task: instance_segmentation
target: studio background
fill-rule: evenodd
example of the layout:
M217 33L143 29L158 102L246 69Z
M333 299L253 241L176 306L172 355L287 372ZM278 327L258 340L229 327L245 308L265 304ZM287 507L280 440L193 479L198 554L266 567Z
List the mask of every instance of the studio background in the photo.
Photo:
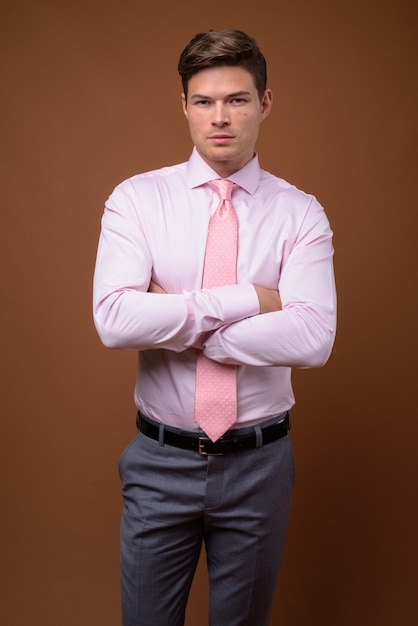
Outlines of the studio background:
M295 397L292 437L298 470L289 533L271 626L412 626L417 616L418 561L416 356L417 352L417 238L416 7L413 1L274 0L261 3L239 1L198 3L189 0L149 2L134 0L2 0L0 5L1 125L1 417L0 622L5 626L115 626L120 623L118 555L118 537L121 500L117 470L118 455L136 432L133 399L135 353L105 350L95 333L91 311L92 277L104 201L120 181L136 173L186 160L192 148L180 104L180 82L176 69L180 51L196 32L213 28L237 27L255 36L266 56L275 100L272 114L262 125L258 149L262 166L316 196L326 209L335 234L335 263L339 303L339 323L335 349L325 369L294 371ZM207 608L206 573L200 564L189 604L187 626L204 625Z

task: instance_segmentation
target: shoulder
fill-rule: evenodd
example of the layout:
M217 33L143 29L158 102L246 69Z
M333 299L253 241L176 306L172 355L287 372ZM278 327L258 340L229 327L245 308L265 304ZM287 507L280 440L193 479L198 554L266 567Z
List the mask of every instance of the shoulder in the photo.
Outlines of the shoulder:
M261 170L259 190L261 194L280 204L282 207L285 206L293 210L300 210L305 211L309 208L317 207L318 209L322 209L322 207L317 199L312 193L308 193L302 190L292 183L265 170Z
M149 193L153 194L166 187L184 184L186 175L186 162L174 165L165 167L137 174L126 179L117 185L114 190L112 195L116 193L121 193L128 196L136 196L139 194Z
M295 185L284 179L265 170L261 170L260 181L260 186L268 187L271 192L277 194L283 193L287 195L291 195L298 196L301 198L312 197L312 195L307 193L303 191Z

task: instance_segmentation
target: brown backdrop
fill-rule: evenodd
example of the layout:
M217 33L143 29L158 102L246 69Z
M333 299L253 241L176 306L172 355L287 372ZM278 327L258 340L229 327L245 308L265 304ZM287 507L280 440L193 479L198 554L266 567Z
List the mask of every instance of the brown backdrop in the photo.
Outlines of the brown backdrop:
M290 530L272 624L292 626L411 626L416 615L417 563L417 410L415 401L417 280L416 275L417 196L415 186L417 164L416 89L412 86L417 53L414 2L277 0L263 3L213 0L209 3L163 0L156 4L132 0L3 0L0 7L2 164L1 207L1 444L2 480L0 622L6 626L115 626L120 623L118 572L119 485L116 466L119 453L134 434L133 393L135 354L105 351L96 336L91 317L91 283L103 203L116 184L134 173L187 159L191 146L181 111L176 63L181 49L196 31L235 26L255 35L269 60L269 82L275 94L275 109L263 127L259 148L262 166L315 194L326 207L335 232L336 269L339 297L339 329L335 350L325 370L295 372L294 443L298 472ZM200 565L188 612L188 626L203 625L207 601L205 571Z

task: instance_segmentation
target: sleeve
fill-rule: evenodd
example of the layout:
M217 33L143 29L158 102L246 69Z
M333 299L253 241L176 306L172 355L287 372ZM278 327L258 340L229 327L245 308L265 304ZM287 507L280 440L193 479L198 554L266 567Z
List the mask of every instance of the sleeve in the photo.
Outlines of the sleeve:
M142 350L160 348L181 352L199 343L200 337L224 325L258 313L258 299L254 288L250 284L184 292L179 294L158 294L148 293L152 273L153 261L144 230L133 202L127 195L117 188L106 203L99 242L93 283L93 317L99 336L106 347L111 348Z
M216 331L204 343L204 352L207 357L222 363L258 366L279 366L305 368L310 367L319 367L325 364L331 352L336 332L336 295L333 262L332 232L328 220L322 207L316 200L312 199L289 255L284 263L278 285L283 307L281 311L259 315L232 324Z

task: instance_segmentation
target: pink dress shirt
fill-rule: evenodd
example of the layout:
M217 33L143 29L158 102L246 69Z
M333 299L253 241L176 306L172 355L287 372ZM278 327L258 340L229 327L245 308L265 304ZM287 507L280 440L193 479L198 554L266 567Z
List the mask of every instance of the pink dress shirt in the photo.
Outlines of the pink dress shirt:
M159 422L189 430L199 430L193 419L197 346L204 339L204 353L211 359L238 365L238 416L236 426L253 425L293 407L294 399L291 383L291 368L320 367L327 361L334 341L336 320L336 302L333 266L332 232L323 208L314 197L261 169L256 157L228 179L237 184L232 199L239 223L239 246L236 285L201 289L202 272L209 219L219 200L207 182L219 177L203 160L195 149L188 162L134 176L117 186L106 203L98 250L94 280L94 318L97 330L105 347L138 350L138 369L135 390L135 404L142 413ZM283 311L259 315L258 299L253 284L279 289ZM163 287L167 295L147 293L151 279Z

